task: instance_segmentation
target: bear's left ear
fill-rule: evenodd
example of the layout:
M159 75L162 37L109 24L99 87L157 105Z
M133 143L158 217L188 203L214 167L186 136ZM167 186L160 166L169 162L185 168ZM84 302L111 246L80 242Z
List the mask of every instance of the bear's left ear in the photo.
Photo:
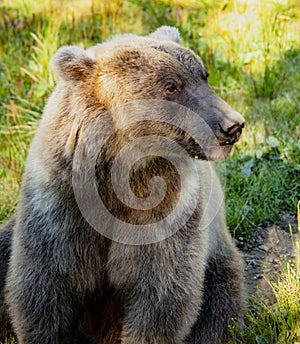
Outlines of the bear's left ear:
M52 62L52 67L56 75L64 80L72 81L78 81L83 80L93 72L96 63L88 54L87 52L80 48L75 46L66 46L59 49L54 56Z
M161 40L167 40L172 41L176 43L180 43L180 34L177 28L168 26L162 26L148 36L150 37Z

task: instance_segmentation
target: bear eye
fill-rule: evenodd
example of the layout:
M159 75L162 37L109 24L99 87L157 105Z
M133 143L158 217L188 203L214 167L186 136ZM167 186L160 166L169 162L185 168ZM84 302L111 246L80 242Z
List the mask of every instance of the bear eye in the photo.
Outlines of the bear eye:
M165 90L166 94L169 95L174 95L177 91L177 87L173 84L171 84L167 86Z

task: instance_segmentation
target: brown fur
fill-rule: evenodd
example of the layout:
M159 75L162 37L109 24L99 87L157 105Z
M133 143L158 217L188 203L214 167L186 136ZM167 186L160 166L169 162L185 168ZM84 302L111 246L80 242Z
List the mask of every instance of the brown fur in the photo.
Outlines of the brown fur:
M243 310L243 262L227 230L222 201L222 192L217 176L206 161L226 158L241 134L244 119L210 89L207 83L208 74L199 58L192 52L179 45L179 35L176 29L163 27L147 37L124 35L85 51L75 47L62 47L54 57L53 66L59 81L45 108L41 123L30 149L13 235L9 267L6 279L6 299L11 322L21 344L97 343L146 344L170 344L189 343L210 344L225 343L228 339L227 325ZM129 207L119 200L113 188L110 172L114 160L121 149L137 139L154 135L165 137L172 143L168 152L156 142L140 145L137 149L145 155L130 170L129 182L132 192L143 201L150 195L149 183L154 176L165 179L166 195L156 207L144 210ZM86 186L95 176L99 195L115 220L107 225L104 218L97 222L98 227L118 228L123 243L105 237L95 230L83 215L77 201L72 178L86 171ZM127 224L154 224L169 215L178 203L181 194L183 200L178 212L175 224L187 213L192 216L175 232L171 225L165 225L166 239L144 245L130 245L130 240L143 235L141 227L128 237ZM92 167L82 161L96 146L103 135L109 135L109 139L100 150ZM168 159L171 155L177 166L185 171L181 176ZM159 196L160 187L152 189L154 198ZM178 144L186 151L184 156L178 148ZM124 185L125 179L119 179L119 185ZM116 219L122 220L127 225L119 224ZM83 182L82 195L84 199L85 190ZM201 161L191 159L197 156ZM158 154L148 154L154 150Z

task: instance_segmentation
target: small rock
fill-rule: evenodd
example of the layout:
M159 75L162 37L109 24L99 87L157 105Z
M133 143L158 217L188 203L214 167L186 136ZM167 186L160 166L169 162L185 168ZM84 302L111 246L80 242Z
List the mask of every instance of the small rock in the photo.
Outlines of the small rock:
M254 280L260 279L264 276L261 274L259 274L253 277Z
M245 244L242 242L236 239L234 241L236 246L240 249L243 250L245 249Z
M254 267L258 266L259 265L257 261L253 260L248 263Z
M270 251L269 250L269 248L265 245L260 245L258 248L263 251L266 252Z

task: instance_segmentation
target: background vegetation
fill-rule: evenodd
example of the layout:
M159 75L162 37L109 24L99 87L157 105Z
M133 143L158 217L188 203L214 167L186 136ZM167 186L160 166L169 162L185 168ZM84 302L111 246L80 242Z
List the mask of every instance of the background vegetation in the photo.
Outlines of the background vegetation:
M0 191L0 221L8 217L15 207L28 146L37 126L46 100L54 86L54 79L49 67L49 61L59 46L66 45L77 45L85 48L98 43L116 33L133 32L139 34L146 34L163 24L177 26L181 32L183 43L201 56L210 73L209 84L235 108L245 116L248 124L241 141L226 164L226 188L228 223L233 235L244 240L250 239L253 226L265 226L278 220L281 214L288 212L295 214L300 191L299 173L300 169L300 9L298 0L193 0L112 0L108 1L76 0L71 1L55 0L1 0L0 5ZM293 308L292 319L283 325L287 332L283 338L278 335L278 323L270 325L271 330L263 333L252 322L252 338L246 329L244 343L293 343L299 340L300 314ZM261 316L259 323L265 329L264 315L271 314L278 318L278 309L286 304L277 304L277 309L260 308ZM299 267L291 271L296 275L290 285L296 293L296 305L299 305ZM291 311L289 304L285 312Z

